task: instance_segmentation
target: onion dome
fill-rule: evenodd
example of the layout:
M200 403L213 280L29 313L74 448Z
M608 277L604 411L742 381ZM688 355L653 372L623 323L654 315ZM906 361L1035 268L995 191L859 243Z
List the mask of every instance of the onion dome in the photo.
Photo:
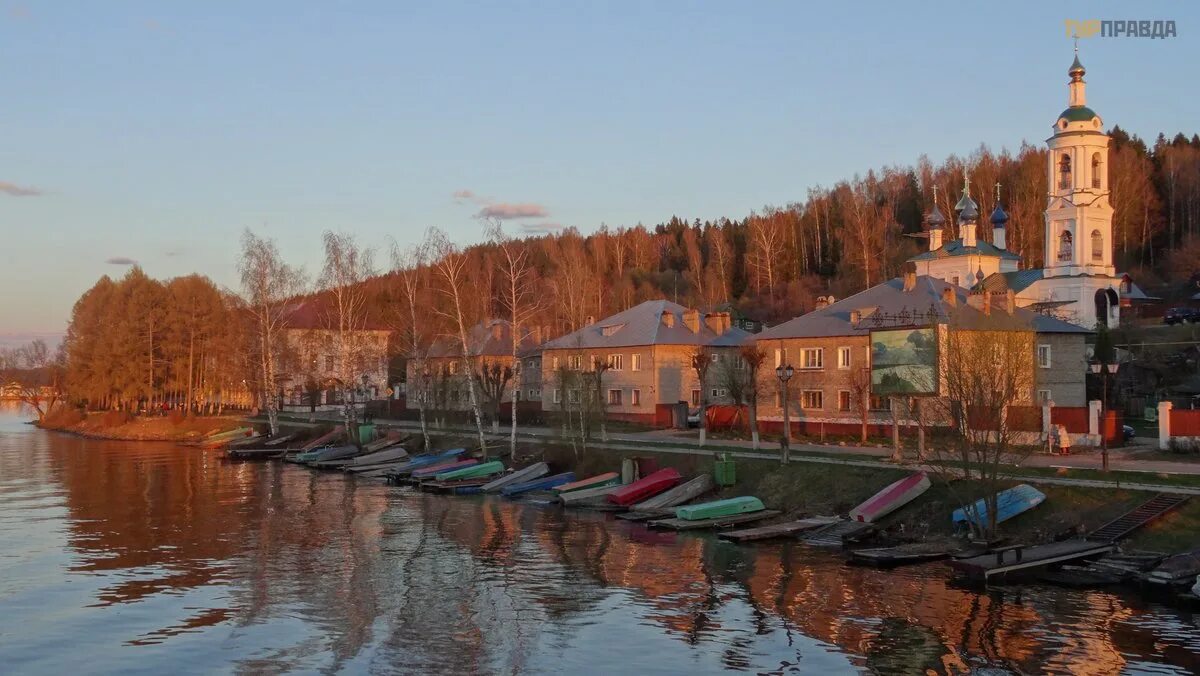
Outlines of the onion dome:
M984 273L982 270L981 265L977 270L975 277L977 282L982 282L985 277Z
M924 218L930 229L941 229L945 223L946 219L945 218L935 204L931 208Z
M974 200L970 197L969 193L964 190L963 195L955 206L955 210L959 213L959 222L975 221L979 215L978 206Z
M1074 60L1068 71L1068 75L1074 80L1082 78L1085 75L1086 71L1084 67L1081 63L1078 56L1078 51L1076 51Z
M1004 228L1009 218L1005 211L1002 208L998 201L990 217L990 221L994 228Z

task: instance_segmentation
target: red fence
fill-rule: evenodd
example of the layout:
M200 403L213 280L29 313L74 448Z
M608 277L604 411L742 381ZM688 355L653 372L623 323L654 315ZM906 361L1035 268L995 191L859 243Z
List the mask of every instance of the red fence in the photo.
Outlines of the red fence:
M1069 433L1080 434L1086 434L1090 432L1089 421L1089 411L1087 407L1053 407L1051 410L1051 423L1057 425L1063 425Z
M733 405L713 405L706 408L706 426L709 431L736 430L744 430L749 428L749 414L746 407Z
M1177 410L1172 409L1170 413L1169 423L1171 436L1191 437L1200 436L1200 410L1189 410L1185 409Z
M1120 445L1124 443L1123 424L1123 417L1119 411L1111 410L1106 410L1101 424L1102 433L1105 437L1109 445Z
M1037 406L1010 406L1008 410L1008 425L1010 430L1021 432L1041 432L1043 428L1042 423L1042 408Z

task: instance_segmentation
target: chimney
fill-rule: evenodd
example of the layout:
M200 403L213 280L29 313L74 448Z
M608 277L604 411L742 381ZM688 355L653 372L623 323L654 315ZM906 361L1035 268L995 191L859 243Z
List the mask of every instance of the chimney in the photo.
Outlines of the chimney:
M688 308L684 311L682 319L686 327L693 333L699 333L700 328L699 325L699 312L695 309Z
M999 308L1011 316L1015 311L1015 293L1010 289L1003 291L995 291L991 293L991 306Z
M730 329L731 320L729 312L714 312L705 314L705 323L715 334L722 335Z
M586 317L586 321L585 326L589 326L594 324L595 322L595 316L593 315L589 315Z
M862 315L860 310L855 309L850 311L850 321L852 325L856 325L860 323L862 318Z
M947 286L942 290L941 299L944 304L950 307L956 307L957 303L957 294L952 286Z
M903 283L903 290L906 292L910 292L914 290L916 285L916 265L910 262L905 264L904 268Z
M535 346L539 346L543 344L544 338L543 330L541 326L535 326L531 328L529 333L531 341Z
M661 315L661 321L664 326L669 327L673 327L675 324L675 316L673 312L669 311L663 311Z

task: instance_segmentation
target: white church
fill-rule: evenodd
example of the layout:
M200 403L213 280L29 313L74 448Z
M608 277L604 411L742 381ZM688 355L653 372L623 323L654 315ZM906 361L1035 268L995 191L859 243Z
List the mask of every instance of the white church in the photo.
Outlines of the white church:
M1020 257L1006 249L1005 229L1008 217L998 203L990 218L993 231L992 243L977 238L978 207L971 196L965 175L963 195L956 205L959 239L943 241L944 219L935 206L925 217L929 238L929 249L910 259L917 267L917 274L933 276L963 287L1000 291L1013 290L1018 305L1042 312L1090 329L1100 325L1114 327L1119 324L1121 297L1142 295L1125 275L1119 275L1113 266L1112 209L1107 174L1109 138L1102 130L1102 119L1086 105L1085 71L1077 55L1069 70L1069 107L1058 116L1047 144L1048 203L1044 214L1044 259L1043 268L1020 270Z

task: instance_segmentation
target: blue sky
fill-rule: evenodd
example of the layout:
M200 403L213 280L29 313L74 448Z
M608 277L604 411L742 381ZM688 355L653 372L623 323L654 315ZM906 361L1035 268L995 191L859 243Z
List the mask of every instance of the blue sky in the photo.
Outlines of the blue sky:
M513 216L506 225L514 233L567 225L581 229L658 222L676 214L690 218L740 217L754 209L803 199L807 189L880 166L969 153L983 141L996 149L1043 140L1066 99L1071 48L1063 19L1174 19L1180 36L1165 40L1096 37L1080 41L1092 105L1106 121L1142 135L1200 131L1200 100L1191 70L1200 60L1200 12L1193 3L982 3L618 2L440 3L366 2L0 2L0 232L0 335L62 331L74 300L102 274L123 275L130 259L158 278L200 272L232 287L240 232L248 226L276 239L290 261L318 270L321 231L340 228L383 250L390 237L408 243L436 224L465 244L481 237L476 214L486 207Z

